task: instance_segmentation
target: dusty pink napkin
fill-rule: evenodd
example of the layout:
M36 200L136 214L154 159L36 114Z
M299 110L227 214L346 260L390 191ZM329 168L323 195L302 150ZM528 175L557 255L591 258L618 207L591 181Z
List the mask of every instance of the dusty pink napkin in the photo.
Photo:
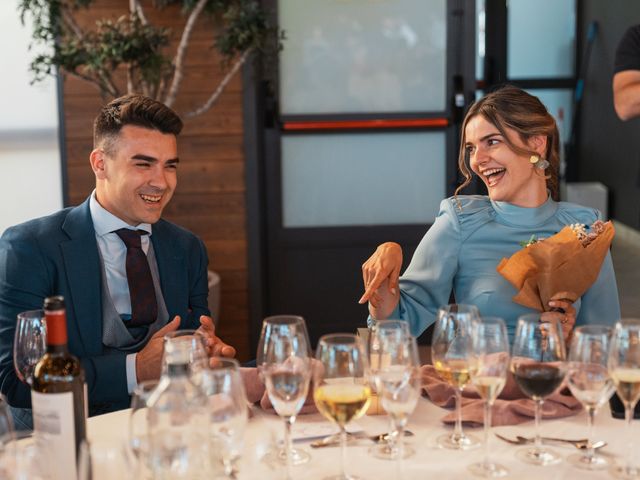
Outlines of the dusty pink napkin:
M509 373L506 386L494 405L492 413L492 425L497 426L518 424L531 420L534 416L534 402L525 397ZM432 365L423 365L421 369L423 390L433 403L442 407L451 408L455 407L455 390L440 377ZM542 418L559 418L574 415L581 410L581 403L569 393L561 389L545 399L542 412ZM472 386L468 386L463 392L462 405L462 419L464 423L479 425L483 425L483 401ZM443 423L454 423L456 418L455 410L442 417Z

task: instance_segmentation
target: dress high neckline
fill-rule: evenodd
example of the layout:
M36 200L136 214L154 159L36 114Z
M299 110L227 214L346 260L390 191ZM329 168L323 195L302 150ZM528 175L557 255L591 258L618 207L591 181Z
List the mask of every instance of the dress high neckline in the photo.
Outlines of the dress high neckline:
M546 201L538 207L520 207L507 202L491 201L492 206L498 217L507 223L514 226L533 227L544 223L555 214L558 208L558 204L549 195Z

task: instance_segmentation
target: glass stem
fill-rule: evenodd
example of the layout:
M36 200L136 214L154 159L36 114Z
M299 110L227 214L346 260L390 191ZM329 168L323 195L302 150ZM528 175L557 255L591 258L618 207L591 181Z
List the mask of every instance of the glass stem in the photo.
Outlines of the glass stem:
M535 402L535 444L534 442L535 450L539 452L542 450L542 444L540 432L540 421L542 412L542 408L544 400L542 399L536 399Z
M587 412L588 416L587 418L588 426L587 437L588 441L587 445L588 445L586 456L588 463L592 461L595 455L595 449L593 448L594 434L594 423L596 410L592 407L586 407Z
M341 479L347 480L348 478L346 471L346 458L347 438L347 434L346 430L344 426L340 426L341 430L340 432L341 454Z
M628 440L626 456L626 469L627 475L634 471L633 464L633 457L634 447L632 427L632 423L634 412L634 406L629 401L624 402L625 410L626 432L627 438Z
M459 441L463 438L462 423L462 414L461 410L462 396L462 391L459 387L455 389L456 395L456 420L454 432L454 437L455 441Z
M286 478L289 479L291 478L292 452L292 438L291 433L292 425L295 420L295 416L285 417L285 427L284 444L286 459Z
M488 468L490 464L489 457L490 453L489 446L489 435L491 427L492 419L492 403L487 400L484 405L484 464L485 468Z
M396 441L395 448L397 457L400 462L404 454L404 423L401 419L396 419L394 427L395 443Z

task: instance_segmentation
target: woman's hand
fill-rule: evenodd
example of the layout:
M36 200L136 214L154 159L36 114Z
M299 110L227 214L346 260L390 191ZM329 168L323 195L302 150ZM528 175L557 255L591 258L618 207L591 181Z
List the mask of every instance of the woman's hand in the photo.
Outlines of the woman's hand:
M576 321L576 310L571 301L566 298L568 296L566 292L560 292L552 296L549 302L549 306L554 310L546 312L543 312L541 316L541 321L549 321L552 319L557 319L560 323L565 341L568 344L572 335L574 326Z
M362 266L363 279L365 291L358 303L362 304L368 301L370 314L377 319L387 318L394 310L399 300L398 282L403 259L401 246L394 242L387 242L380 245L373 254Z

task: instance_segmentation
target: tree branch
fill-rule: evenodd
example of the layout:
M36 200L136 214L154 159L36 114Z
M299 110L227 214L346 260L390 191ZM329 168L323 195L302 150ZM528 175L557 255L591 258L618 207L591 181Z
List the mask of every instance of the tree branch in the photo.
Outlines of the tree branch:
M253 46L245 50L238 60L234 63L233 67L229 70L216 89L206 102L202 106L197 109L187 113L185 117L193 117L201 114L209 110L221 94L228 83L246 61L247 59L254 49Z
M80 27L75 20L73 16L65 6L62 11L62 15L63 21L68 28L78 39L82 39L84 37L84 33Z
M195 25L196 20L204 8L208 0L199 0L198 2L190 14L183 31L173 64L174 64L174 76L168 93L164 101L167 106L171 107L175 101L178 90L183 77L183 63L190 36Z
M133 13L135 12L140 20L141 24L143 25L147 25L148 21L144 13L143 7L142 6L139 1L140 0L130 0L130 12Z
M109 91L109 86L104 84L103 82L98 79L82 73L65 69L62 69L63 72L80 79L94 85L100 92L106 91L113 95L113 92Z

